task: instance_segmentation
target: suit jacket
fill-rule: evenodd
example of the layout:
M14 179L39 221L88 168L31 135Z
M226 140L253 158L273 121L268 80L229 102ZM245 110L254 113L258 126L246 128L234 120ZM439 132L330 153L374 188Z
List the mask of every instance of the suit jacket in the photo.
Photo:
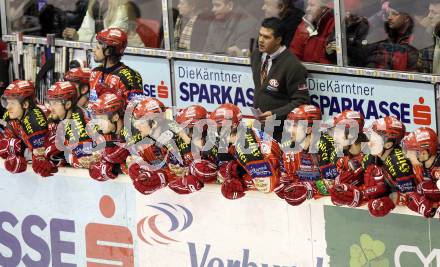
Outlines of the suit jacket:
M191 38L191 45L190 50L193 51L203 51L204 48L206 43L208 31L210 25L213 19L213 13L209 12L206 11L200 14L199 14L194 24L193 30Z
M272 61L272 64L266 80L262 85L260 79L260 73L262 62L262 53L257 50L252 54L251 63L255 87L254 98L254 108L260 108L262 112L269 111L277 115L277 119L284 120L293 109L303 104L309 104L310 100L306 80L308 74L306 69L296 57L287 49Z
M226 53L229 47L236 46L242 49L250 49L250 41L258 33L258 21L244 10L240 7L238 7L230 13L225 20L214 20L210 25L207 36L204 52L213 53Z

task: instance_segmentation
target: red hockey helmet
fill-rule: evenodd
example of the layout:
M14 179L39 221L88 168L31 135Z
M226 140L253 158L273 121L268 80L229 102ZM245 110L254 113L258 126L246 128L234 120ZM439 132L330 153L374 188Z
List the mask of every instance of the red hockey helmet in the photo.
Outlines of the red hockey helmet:
M363 131L362 130L364 126L364 119L363 115L359 112L351 110L344 110L344 111L334 117L333 122L333 126L342 125L346 124L345 125L346 128L349 128L353 125L350 123L356 122L359 128L359 131Z
M232 127L237 127L242 119L242 114L239 108L235 105L228 103L226 103L221 105L213 111L210 115L210 119L214 121L217 125L221 126L222 125L227 121L232 121Z
M125 52L124 51L127 46L127 34L122 30L118 28L110 28L100 31L96 36L96 40L105 45L108 47L113 47L116 55L121 55Z
M119 96L111 93L103 93L98 99L92 106L92 108L93 112L97 115L109 114L119 112L123 110L125 102L122 97Z
M91 74L91 69L87 68L74 68L65 73L64 78L65 81L75 82L81 84L89 84L89 82Z
M3 96L5 98L13 98L22 99L29 98L34 99L35 95L35 88L33 83L29 81L19 80L14 80L5 90Z
M428 127L421 127L407 135L402 141L402 147L406 150L412 150L416 151L420 154L423 150L427 150L430 156L436 155L438 146L438 139L437 135L435 131Z
M51 86L48 90L47 99L50 100L62 100L67 101L72 100L70 101L75 101L77 97L77 90L75 85L70 82L56 82L55 84Z
M304 120L308 121L309 124L314 122L312 121L317 120L321 120L322 118L321 112L319 108L313 105L302 105L296 108L288 114L288 120L297 121Z
M371 129L378 134L384 138L394 140L395 144L396 143L400 142L404 135L406 131L405 125L395 117L393 116L386 116L386 117L376 120L372 123Z
M135 119L139 119L143 116L156 113L161 113L165 111L165 107L163 103L157 99L148 97L141 100L136 106L133 111L133 114Z
M186 124L190 127L192 127L199 121L207 118L207 114L208 114L205 108L199 105L193 105L179 111L176 116L176 122L180 124Z

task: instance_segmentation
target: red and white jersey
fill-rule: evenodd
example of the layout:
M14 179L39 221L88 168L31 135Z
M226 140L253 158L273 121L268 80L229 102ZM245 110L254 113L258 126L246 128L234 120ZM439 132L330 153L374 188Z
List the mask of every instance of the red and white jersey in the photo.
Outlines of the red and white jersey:
M122 97L127 103L134 98L140 95L143 95L143 87L141 75L136 71L131 69L120 62L111 68L105 68L101 66L93 69L90 79L90 95L89 100L92 105L99 97L106 92L115 94Z
M261 192L268 193L272 192L279 183L279 159L281 156L281 150L278 143L274 139L263 132L252 128L246 128L244 143L239 137L234 146L230 147L235 159L248 175L248 180L251 179L251 181L246 181L247 179L243 176L248 188L253 188L248 184L252 184L255 189ZM250 148L251 151L247 151L243 148Z
M13 119L11 120L8 112L5 113L3 119L6 121L7 125L5 128L4 134L5 138L15 138L20 139L24 142L28 149L32 150L44 147L48 133L48 128L47 119L43 111L38 107L34 107L31 109L27 110L22 119L20 120Z
M334 163L336 159L336 152L332 137L326 134L322 134L318 146L318 153L310 153L306 151L299 151L293 150L291 142L284 143L282 145L285 150L282 157L282 163L281 170L283 179L288 179L284 182L309 181L316 181L322 179L333 179L338 176L338 172Z

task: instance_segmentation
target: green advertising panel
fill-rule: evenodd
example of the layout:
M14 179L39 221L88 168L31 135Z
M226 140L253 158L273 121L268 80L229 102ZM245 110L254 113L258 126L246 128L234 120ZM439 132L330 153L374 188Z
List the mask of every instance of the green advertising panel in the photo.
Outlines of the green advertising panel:
M436 266L440 266L440 259L436 259L438 254L440 258L440 221L436 219L429 220L422 217L416 216L396 214L391 214L383 218L374 218L365 210L359 210L339 207L325 206L325 213L327 252L330 258L330 266L369 267L415 267L420 266L425 267Z

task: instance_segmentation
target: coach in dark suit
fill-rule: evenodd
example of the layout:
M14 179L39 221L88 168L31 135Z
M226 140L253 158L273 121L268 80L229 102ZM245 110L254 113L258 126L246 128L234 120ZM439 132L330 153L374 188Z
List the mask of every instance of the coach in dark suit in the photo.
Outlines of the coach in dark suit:
M284 36L284 29L281 20L277 18L267 18L263 21L259 32L258 45L258 50L254 51L251 58L251 64L255 86L254 99L254 108L258 108L264 113L258 118L261 122L265 122L269 117L276 115L276 119L282 121L286 119L289 112L298 106L304 104L308 104L310 100L306 81L307 71L301 63L282 43L282 36ZM283 125L274 128L274 138L280 142L282 135Z

